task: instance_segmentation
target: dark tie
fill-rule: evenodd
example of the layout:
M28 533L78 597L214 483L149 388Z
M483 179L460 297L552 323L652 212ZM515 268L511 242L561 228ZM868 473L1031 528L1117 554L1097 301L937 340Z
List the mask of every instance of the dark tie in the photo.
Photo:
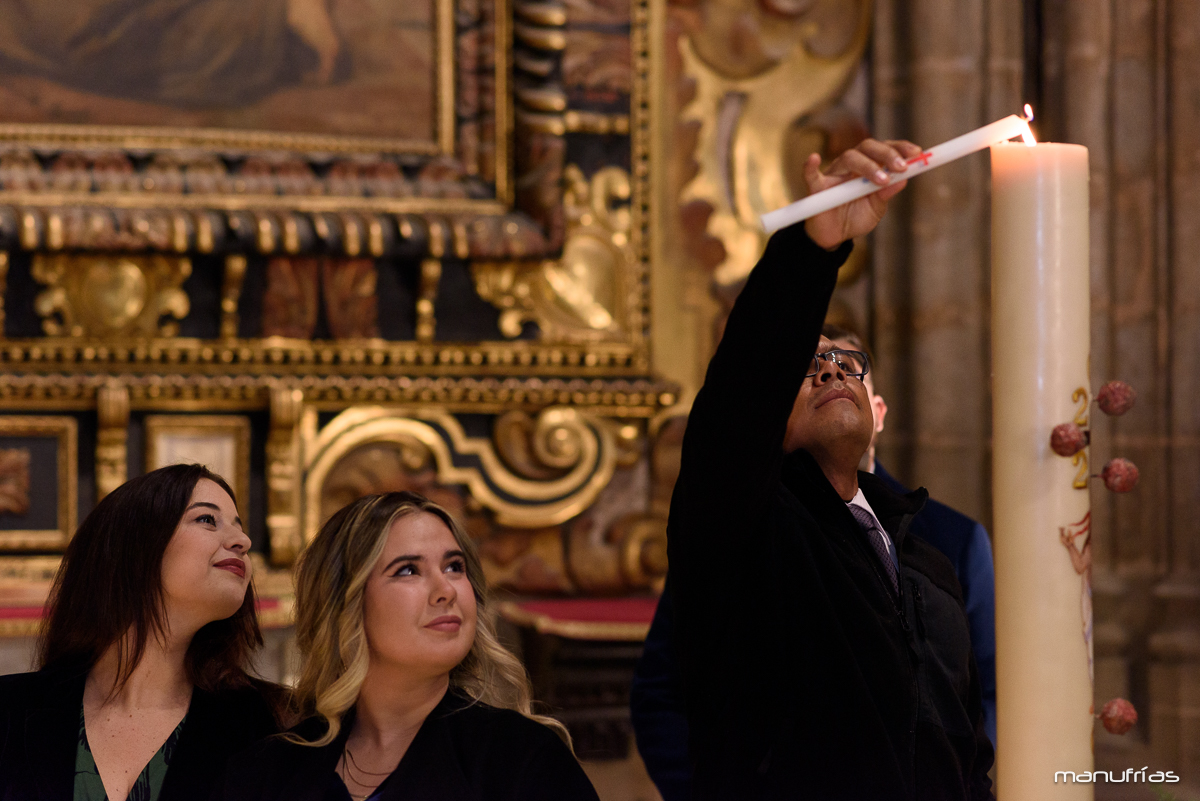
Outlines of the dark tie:
M880 530L872 514L865 509L855 504L848 504L848 508L856 520L866 533L869 543L882 565L889 579L894 593L898 593L898 578L895 564L882 538L888 536Z

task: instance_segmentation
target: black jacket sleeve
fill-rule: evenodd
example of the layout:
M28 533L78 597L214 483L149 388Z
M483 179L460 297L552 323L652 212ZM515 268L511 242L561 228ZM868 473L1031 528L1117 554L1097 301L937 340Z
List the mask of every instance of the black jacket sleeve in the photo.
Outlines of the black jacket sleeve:
M768 534L765 522L777 491L787 421L808 365L816 349L840 265L850 252L850 242L831 252L815 245L799 223L774 235L738 298L690 415L682 449L681 470L673 496L667 530L675 620L675 648L680 661L689 710L707 705L700 687L717 687L723 666L718 651L743 660L752 655L731 653L735 648L714 648L715 644L730 645L730 632L737 632L747 607L741 602L761 579L760 567L749 556Z
M523 801L599 801L597 794L581 765L563 742L555 735L548 733L529 753L529 757L513 790L511 797Z

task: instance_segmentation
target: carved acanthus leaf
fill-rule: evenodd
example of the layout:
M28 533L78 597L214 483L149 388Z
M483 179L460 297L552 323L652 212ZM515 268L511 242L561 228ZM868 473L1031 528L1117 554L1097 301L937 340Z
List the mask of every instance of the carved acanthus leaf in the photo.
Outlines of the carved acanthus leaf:
M538 324L542 340L558 342L588 342L620 338L624 327L625 292L636 257L630 243L631 215L627 202L632 194L629 176L622 168L606 167L587 180L577 166L569 165L565 171L564 207L567 220L567 234L561 259L534 261L475 262L472 267L478 294L501 310L499 325L503 335L513 339L521 334L526 321Z

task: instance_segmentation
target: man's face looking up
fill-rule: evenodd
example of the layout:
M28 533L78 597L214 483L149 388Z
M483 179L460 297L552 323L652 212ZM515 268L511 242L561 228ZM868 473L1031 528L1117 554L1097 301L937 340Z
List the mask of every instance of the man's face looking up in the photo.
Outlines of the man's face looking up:
M869 392L863 380L847 375L835 361L818 360L817 375L804 379L789 418L784 443L785 453L804 447L820 461L826 457L857 462L871 445L877 428L873 407L876 396ZM820 354L836 349L855 349L852 345L832 341L822 336L816 352ZM879 398L880 411L878 428L882 429L882 413L887 410Z

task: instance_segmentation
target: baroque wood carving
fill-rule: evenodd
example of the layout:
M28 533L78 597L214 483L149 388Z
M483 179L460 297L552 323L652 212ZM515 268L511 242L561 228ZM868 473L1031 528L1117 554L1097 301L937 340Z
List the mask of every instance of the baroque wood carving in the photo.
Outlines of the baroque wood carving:
M684 206L699 201L712 209L706 229L724 245L725 257L713 274L719 286L736 286L748 274L765 244L758 217L805 194L798 169L808 154L846 147L835 140L847 125L847 112L828 113L855 75L867 42L871 19L871 0L813 0L805 2L710 0L696 4L675 4L672 10L685 31L679 40L684 75L694 82L695 94L682 117L700 123L694 154L699 171L680 196ZM865 130L860 122L852 130Z
M161 95L150 99L157 122L117 124L123 106L87 105L87 125L48 123L30 109L0 113L0 296L19 309L36 281L38 317L9 315L0 344L0 408L100 416L93 461L100 498L129 477L129 443L148 413L243 413L253 426L255 488L248 495L274 566L289 566L330 506L357 491L417 487L456 505L480 533L494 580L522 590L613 590L654 585L663 570L661 515L647 508L650 421L678 401L677 387L652 375L648 348L650 243L656 228L652 207L649 1L429 0L428 35L416 49L434 60L428 137L273 128L169 126ZM289 91L318 94L340 81L336 67ZM52 92L79 91L84 76L63 74ZM184 121L233 112L223 107L181 115Z

